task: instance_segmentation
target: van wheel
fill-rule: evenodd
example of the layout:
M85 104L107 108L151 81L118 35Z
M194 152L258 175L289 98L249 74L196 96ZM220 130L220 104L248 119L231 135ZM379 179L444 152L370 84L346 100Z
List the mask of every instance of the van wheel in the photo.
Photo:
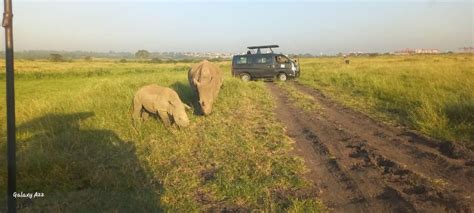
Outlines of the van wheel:
M280 73L277 75L277 79L280 81L286 81L287 79L287 75L284 73Z
M247 73L242 73L240 76L241 80L244 81L250 81L251 80L251 76Z

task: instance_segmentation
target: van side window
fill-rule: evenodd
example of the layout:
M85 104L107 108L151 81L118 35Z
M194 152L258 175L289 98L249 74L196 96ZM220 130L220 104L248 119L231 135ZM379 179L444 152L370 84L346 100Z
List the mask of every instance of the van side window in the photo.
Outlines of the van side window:
M276 57L276 61L281 64L288 63L289 63L289 59L288 58L284 56L279 55L277 56Z
M248 64L249 62L248 58L246 57L238 57L236 61L237 64Z
M261 64L266 64L271 63L271 57L269 56L260 56L256 57L256 63Z

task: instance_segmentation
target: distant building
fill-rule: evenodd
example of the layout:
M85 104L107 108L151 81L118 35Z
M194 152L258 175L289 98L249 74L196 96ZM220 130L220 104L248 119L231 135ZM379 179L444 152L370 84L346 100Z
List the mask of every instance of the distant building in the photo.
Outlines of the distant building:
M227 53L209 52L185 52L180 54L182 54L182 55L193 58L230 58L234 55L231 53Z
M403 55L414 54L415 52L416 51L408 48L404 48L406 49L399 50L394 52L395 55Z
M474 47L461 47L463 48L459 48L461 53L474 53Z
M412 49L407 48L397 51L394 52L395 55L402 55L419 54L438 54L441 52L437 49Z
M417 54L438 54L439 52L439 50L437 49L416 49L415 52Z

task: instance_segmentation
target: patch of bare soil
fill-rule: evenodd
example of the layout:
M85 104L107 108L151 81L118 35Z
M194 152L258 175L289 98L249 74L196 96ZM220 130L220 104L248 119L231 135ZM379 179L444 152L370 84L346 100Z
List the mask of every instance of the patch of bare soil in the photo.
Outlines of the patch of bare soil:
M291 102L288 94L273 83L267 83L268 89L275 99L277 104L276 113L279 120L286 125L287 134L294 140L295 154L303 157L307 166L310 170L307 176L319 190L318 195L329 208L336 212L471 212L473 208L474 178L473 153L447 142L441 143L401 127L393 127L374 120L365 115L342 106L327 98L319 91L306 87L294 82L285 83L293 83L298 90L314 97L316 101L323 108L318 112L306 112L296 107Z

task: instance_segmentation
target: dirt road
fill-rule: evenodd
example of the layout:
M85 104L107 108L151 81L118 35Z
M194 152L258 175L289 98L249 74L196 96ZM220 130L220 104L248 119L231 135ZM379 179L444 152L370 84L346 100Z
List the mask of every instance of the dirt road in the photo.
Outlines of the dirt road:
M268 89L274 97L277 104L276 113L279 120L285 124L287 133L295 142L294 147L294 153L304 158L306 165L311 170L306 177L313 182L319 191L319 196L327 206L336 212L472 212L474 202L474 169L472 153L455 146L450 143L440 143L407 130L401 127L393 127L374 120L365 115L346 108L325 97L321 92L301 85L296 82L285 82L292 84L301 92L311 95L322 108L317 111L310 112L299 109L291 101L288 94L274 83L267 83Z

